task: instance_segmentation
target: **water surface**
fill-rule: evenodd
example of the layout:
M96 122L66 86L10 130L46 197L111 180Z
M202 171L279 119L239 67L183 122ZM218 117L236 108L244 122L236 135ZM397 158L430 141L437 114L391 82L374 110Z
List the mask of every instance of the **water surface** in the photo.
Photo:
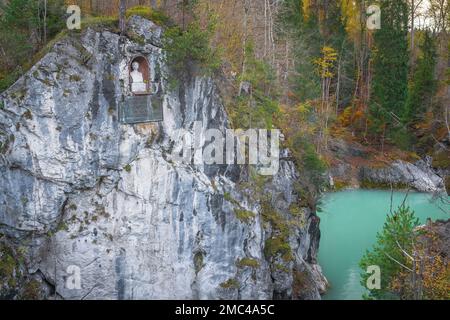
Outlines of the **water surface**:
M331 284L331 288L324 299L342 300L361 299L364 290L360 283L360 270L358 264L367 249L371 248L375 242L377 232L382 229L386 216L390 212L391 192L386 191L353 190L327 194L323 198L320 212L322 237L321 238L319 253L319 262L323 268L324 273ZM425 223L427 218L435 219L450 219L450 206L444 207L442 201L433 201L431 195L419 193L409 193L406 203L414 210L421 222ZM393 198L393 209L397 208L403 201L406 194L401 192L395 192Z

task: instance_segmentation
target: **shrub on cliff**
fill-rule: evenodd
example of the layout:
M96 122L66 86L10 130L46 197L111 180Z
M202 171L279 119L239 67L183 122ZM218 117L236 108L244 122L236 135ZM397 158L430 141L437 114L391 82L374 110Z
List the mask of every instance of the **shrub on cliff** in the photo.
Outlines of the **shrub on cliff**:
M207 28L202 28L198 22L191 22L184 31L180 26L172 27L166 30L163 40L163 45L166 52L166 62L178 76L182 77L187 75L188 72L193 72L196 66L200 67L200 72L204 74L211 73L218 69L221 63L219 55L219 49L210 47L210 40L214 30L214 23L209 24Z

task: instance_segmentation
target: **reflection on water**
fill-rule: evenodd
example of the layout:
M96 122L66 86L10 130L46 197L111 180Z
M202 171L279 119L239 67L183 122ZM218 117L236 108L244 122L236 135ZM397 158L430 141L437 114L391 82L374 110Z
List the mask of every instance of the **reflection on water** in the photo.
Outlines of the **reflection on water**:
M360 273L359 268L350 268L347 273L346 277L344 280L343 295L343 299L348 300L348 299L352 300L352 297L358 296L362 296L363 292L364 292L360 285Z
M322 266L325 274L331 284L331 288L324 299L346 300L361 299L364 289L360 284L360 270L358 264L365 251L371 248L375 242L377 232L382 229L386 216L390 212L391 193L387 191L376 191L354 190L328 194L323 198L322 211L318 214L321 218L321 230L322 234L319 253L319 262ZM427 218L432 218L433 220L450 218L450 206L445 207L441 202L435 203L430 195L418 193L410 193L406 202L416 213L421 222L425 223ZM406 194L401 192L395 192L393 198L393 208L396 209L403 201Z

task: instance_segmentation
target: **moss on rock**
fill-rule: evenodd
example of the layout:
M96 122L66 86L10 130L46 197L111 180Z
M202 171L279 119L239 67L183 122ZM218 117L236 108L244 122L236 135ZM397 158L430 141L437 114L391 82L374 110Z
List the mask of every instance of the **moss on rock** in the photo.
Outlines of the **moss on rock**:
M409 189L412 187L405 183L395 183L381 182L364 179L360 184L361 189L374 189L389 190L392 188L395 190L404 190Z
M194 256L194 263L195 273L198 274L204 266L204 254L201 252L197 252Z
M286 262L294 260L291 247L289 243L290 229L290 223L280 214L276 211L268 201L265 201L262 206L262 215L263 221L266 225L266 228L269 224L272 228L272 237L268 238L265 243L264 253L267 259L275 258L275 257L279 256Z
M449 169L450 167L450 151L445 150L440 152L439 152L434 155L432 164L434 168L445 169Z
M220 287L224 289L238 289L240 286L239 282L234 278L231 278L227 280L227 281L220 284Z
M255 216L255 215L253 212L241 209L235 209L234 212L237 219L244 223L250 223L251 221Z
M236 264L237 267L242 269L245 268L251 268L255 269L259 268L260 264L259 264L258 260L250 258L244 258L242 259L237 261Z
M40 282L34 279L32 279L25 284L21 296L20 294L20 299L23 300L40 300L41 298L41 286Z

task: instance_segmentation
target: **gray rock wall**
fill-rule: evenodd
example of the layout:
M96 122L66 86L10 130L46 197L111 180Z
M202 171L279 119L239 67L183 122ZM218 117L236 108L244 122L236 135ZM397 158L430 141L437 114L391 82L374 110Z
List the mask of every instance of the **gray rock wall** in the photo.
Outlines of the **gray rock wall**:
M29 274L53 290L57 297L67 299L245 299L290 298L319 299L327 284L315 259L320 235L317 216L306 208L300 208L301 215L292 216L291 208L300 202L294 185L298 174L292 162L281 160L279 174L267 180L261 192L268 196L271 207L286 221L302 220L299 224L290 223L288 243L294 256L290 259L264 254L267 240L278 235L273 227L264 222L261 213L261 196L242 184L249 176L246 167L234 165L213 166L182 164L172 160L173 151L182 147L180 128L192 132L196 120L201 122L203 130L215 128L224 132L228 126L226 113L211 79L195 77L182 84L180 90L169 90L167 80L169 74L160 45L161 29L146 19L134 17L129 20L129 30L143 38L143 43L137 43L106 30L91 28L60 40L51 51L16 83L1 95L0 128L0 231L11 245L21 247ZM137 54L146 56L150 64L152 90L163 98L164 122L139 125L124 125L119 122L118 111L124 95L128 94L128 63ZM68 283L74 266L80 270L81 288L72 288ZM236 217L236 207L252 212L256 216L246 223ZM301 292L292 290L300 272L306 281ZM258 264L237 264L243 257Z
M363 184L366 183L377 185L383 185L404 188L412 188L417 191L431 193L444 193L446 191L443 178L436 173L431 167L431 164L423 160L419 161L415 164L398 160L394 162L389 166L384 168L373 168L363 167L360 171L360 180Z

